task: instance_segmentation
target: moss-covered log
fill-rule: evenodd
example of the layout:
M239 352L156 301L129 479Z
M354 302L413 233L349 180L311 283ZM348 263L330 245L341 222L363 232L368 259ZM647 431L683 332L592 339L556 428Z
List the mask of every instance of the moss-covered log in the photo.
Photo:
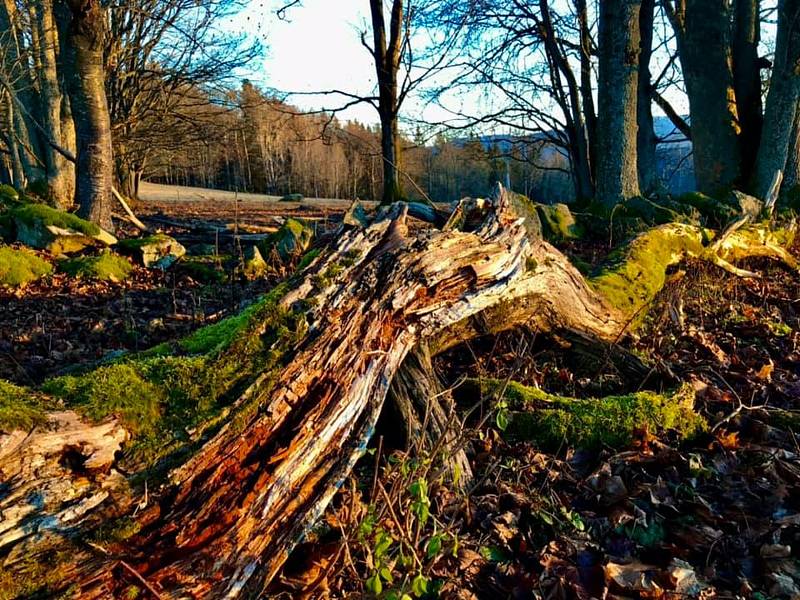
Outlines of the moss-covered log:
M10 557L32 556L42 537L30 523L62 523L47 530L50 548L55 534L72 540L109 514L129 513L136 523L127 539L73 548L68 563L73 595L86 598L113 597L145 582L164 597L255 597L274 576L305 531L316 520L365 449L393 379L408 354L424 342L433 343L432 352L477 335L521 325L609 341L617 340L663 283L665 268L684 257L709 252L705 232L687 225L668 225L644 235L589 281L558 250L534 237L513 209L511 197L502 189L494 200L463 202L442 230L428 229L409 235L405 204L393 205L370 225L344 231L335 245L302 262L305 271L249 310L173 345L79 375L50 382L45 389L80 416L83 429L36 428L31 436L21 436L14 452L36 455L39 436L65 437L61 447L47 452L58 461L60 483L75 494L56 507L33 504L15 527L23 536L1 548ZM179 465L132 517L131 504L109 500L135 477L157 477L158 468L143 471L132 448L148 449L157 448L146 460ZM129 437L121 457L88 472L84 465L92 457L97 427L121 428ZM97 495L100 489L109 494L91 509L68 521L48 519ZM10 495L37 482L32 477L4 479ZM125 380L110 393L102 379L114 376ZM743 239L744 230L731 233L726 242ZM125 464L127 477L108 477Z
M671 432L680 439L690 438L707 429L707 423L694 409L695 392L690 385L685 384L671 394L661 394L645 391L619 396L611 396L595 399L576 399L549 394L539 389L522 385L514 381L484 380L470 380L460 391L461 395L473 393L489 399L495 403L503 400L509 423L504 434L514 439L531 441L549 450L572 447L595 449L606 447L616 449L629 447L637 435Z

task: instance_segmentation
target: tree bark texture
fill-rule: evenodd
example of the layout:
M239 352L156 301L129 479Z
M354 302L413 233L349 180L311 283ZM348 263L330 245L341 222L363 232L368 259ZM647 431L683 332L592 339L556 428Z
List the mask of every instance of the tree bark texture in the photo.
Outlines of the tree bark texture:
M739 122L743 180L748 181L753 171L761 136L762 122L761 79L760 74L761 62L758 55L758 47L760 40L761 21L760 14L760 0L735 0L733 4L733 24L732 51L734 86Z
M59 37L54 16L53 0L37 0L33 4L34 22L37 32L38 47L37 74L40 108L38 115L41 125L53 141L60 146L64 144L62 133L62 93L58 76ZM66 208L72 205L74 198L74 174L68 161L49 144L45 144L43 153L49 199L57 207Z
M685 0L685 11L680 12L674 17L680 59L689 101L693 148L693 160L698 191L712 195L726 193L741 181L741 154L739 142L739 118L737 112L730 52L730 24L727 0Z
M778 7L778 27L775 50L775 57L765 109L764 125L756 165L753 189L756 196L764 199L777 172L785 170L789 151L792 144L792 135L800 92L800 0L780 0Z
M387 33L382 0L370 0L371 17L373 32L373 57L376 69L379 95L378 108L381 124L381 144L383 164L383 189L382 204L388 205L402 198L402 188L400 178L400 153L398 129L398 74L403 40L404 22L404 0L393 0L387 40Z
M68 31L68 45L71 55L67 57L71 65L67 76L75 128L77 149L76 178L76 198L80 206L79 215L110 231L113 227L111 220L111 189L113 185L113 156L110 117L106 98L103 53L106 25L105 10L99 0L61 0L68 2L72 17Z
M650 65L652 54L655 0L642 0L639 20L640 48L637 97L637 117L638 121L637 142L639 185L641 192L646 194L655 191L659 186L658 174L656 158L656 138L653 119L652 108L651 77Z
M614 0L600 4L599 39L598 140L597 199L608 208L639 194L637 158L637 115L640 42L640 18L641 0Z

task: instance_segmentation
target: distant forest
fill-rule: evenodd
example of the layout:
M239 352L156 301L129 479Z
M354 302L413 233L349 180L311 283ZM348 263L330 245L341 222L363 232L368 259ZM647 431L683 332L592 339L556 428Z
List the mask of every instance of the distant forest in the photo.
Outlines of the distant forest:
M284 196L297 193L310 197L379 199L383 175L379 125L368 126L355 122L342 122L326 114L307 114L267 94L246 80L240 90L229 92L224 103L204 103L190 115L199 135L187 143L159 148L149 159L141 175L154 182ZM419 130L415 136L402 135L404 192L414 201L425 196L436 201L453 201L465 196L487 196L496 182L508 183L521 193L546 203L571 201L575 195L567 155L541 135L439 135L428 141ZM656 118L654 125L660 143L657 151L659 176L671 193L681 193L694 189L690 144L666 118Z

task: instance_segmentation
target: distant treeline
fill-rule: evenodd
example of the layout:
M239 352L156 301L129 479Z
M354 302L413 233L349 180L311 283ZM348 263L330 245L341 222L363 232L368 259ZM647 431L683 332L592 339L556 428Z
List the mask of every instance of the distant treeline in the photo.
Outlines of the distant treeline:
M199 136L185 144L158 150L150 160L144 176L153 182L278 195L298 193L310 197L379 199L382 191L383 175L379 127L352 122L343 123L325 114L308 114L268 96L248 81L240 89L230 94L227 108L211 113L204 106L204 137ZM545 202L570 201L574 195L568 161L562 152L544 140L521 136L437 136L431 141L419 134L402 138L403 158L401 166L404 192L411 200L425 196L436 201L451 201L467 196L486 196L497 182L509 182L515 190ZM672 142L659 150L660 168L672 191L680 192L693 188L691 161L686 161L689 144Z

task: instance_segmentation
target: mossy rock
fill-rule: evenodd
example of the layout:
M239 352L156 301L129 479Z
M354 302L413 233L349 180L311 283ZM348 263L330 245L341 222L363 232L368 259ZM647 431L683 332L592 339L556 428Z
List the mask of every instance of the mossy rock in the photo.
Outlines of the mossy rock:
M21 287L52 272L53 268L51 264L27 249L17 249L4 246L0 246L0 285L11 287Z
M109 246L118 242L116 238L96 225L77 216L42 204L24 204L9 211L9 216L13 223L17 241L33 248L44 249L55 255L77 253L90 246Z
M7 433L16 430L30 430L37 425L44 423L46 419L43 407L35 401L35 397L26 389L4 380L0 379L0 431Z
M20 200L19 192L12 186L7 184L2 184L0 187L0 207L11 207L16 206Z
M176 266L179 271L187 275L196 281L208 284L218 284L224 282L227 278L226 272L222 267L222 262L230 259L230 257L224 256L184 256Z
M250 246L244 249L242 259L242 272L246 279L253 280L263 277L266 273L268 266L257 246Z
M187 248L187 254L191 256L201 257L202 256L214 256L217 252L217 248L212 244L208 244L202 243L192 245Z
M314 232L313 228L303 221L289 217L284 224L276 232L272 234L263 242L258 246L262 256L268 256L275 250L282 260L287 260L295 256L299 256L308 250L314 238Z
M281 199L282 202L299 202L305 199L304 198L303 194L297 193L285 194Z
M121 240L118 245L119 251L132 256L147 268L159 268L166 269L172 266L175 262L186 254L186 248L173 238L164 234L157 234L151 236Z
M719 228L734 220L738 215L738 210L727 202L699 192L688 192L678 197L675 201L679 204L691 207L697 210L702 216L707 224Z
M127 259L106 250L97 256L78 257L61 261L58 266L59 270L73 277L99 280L103 281L122 282L130 276L132 267Z
M576 220L569 207L565 204L557 204L551 205L537 204L536 209L541 221L543 234L548 241L556 242L560 242L578 239L582 238L585 233L584 229Z
M690 439L708 428L704 418L694 411L695 393L688 383L669 395L645 391L630 394L592 399L579 399L557 396L514 382L488 380L480 383L482 394L496 397L502 394L510 410L510 422L504 434L511 439L529 441L549 450L565 447L596 449L607 447L618 449L629 447L634 440L637 432L646 431L652 434L669 433L681 439Z

